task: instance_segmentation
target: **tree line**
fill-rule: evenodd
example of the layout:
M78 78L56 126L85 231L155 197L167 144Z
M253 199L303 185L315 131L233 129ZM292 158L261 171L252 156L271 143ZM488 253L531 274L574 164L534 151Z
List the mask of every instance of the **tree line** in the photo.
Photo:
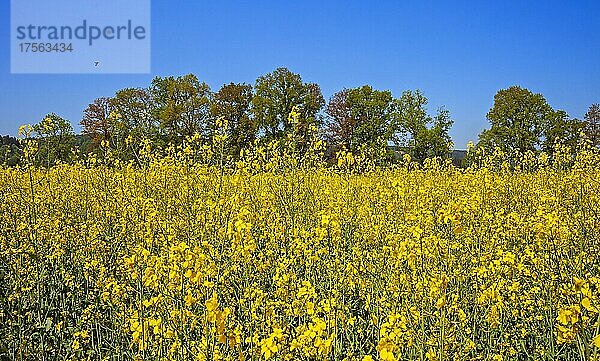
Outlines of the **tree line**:
M147 88L126 88L117 91L114 96L98 98L87 106L80 122L83 131L77 135L68 121L54 113L46 115L38 124L20 129L24 138L37 140L33 158L36 164L50 166L59 162L69 162L84 156L104 154L108 150L113 156L125 161L134 160L142 144L156 149L179 148L192 141L211 147L217 134L223 142L222 149L228 159L236 160L243 150L274 143L280 144L293 143L298 156L309 150L311 142L322 141L325 145L324 157L331 160L341 150L364 156L381 164L395 162L407 153L413 160L421 162L431 157L450 158L453 146L449 131L454 122L448 110L442 107L432 114L427 111L428 100L422 92L406 90L396 99L389 90L378 90L368 85L340 90L326 102L318 84L304 81L301 76L284 67L257 78L254 85L243 83L229 83L214 92L194 75L155 77ZM554 145L559 143L575 147L582 137L589 138L595 145L599 144L600 105L593 104L583 120L570 118L565 111L553 109L542 95L517 86L498 91L487 117L491 126L480 134L477 147L496 148L506 151L545 151L551 153ZM0 162L11 165L19 164L23 157L22 143L10 137L3 137L0 147Z

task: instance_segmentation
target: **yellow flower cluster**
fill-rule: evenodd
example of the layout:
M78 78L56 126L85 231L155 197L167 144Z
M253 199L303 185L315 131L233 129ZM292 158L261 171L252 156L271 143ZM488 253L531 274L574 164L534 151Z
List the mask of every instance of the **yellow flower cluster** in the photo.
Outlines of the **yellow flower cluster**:
M285 167L286 161L260 151L243 158L234 169L180 161L170 156L149 160L141 166L122 164L115 166L60 165L50 169L0 168L0 359L101 359L174 360L558 360L600 360L600 158L594 154L581 155L571 167L552 167L544 157L539 167L487 166L459 169L433 160L419 167L408 158L399 167L382 169L366 165L365 160L342 151L335 166Z

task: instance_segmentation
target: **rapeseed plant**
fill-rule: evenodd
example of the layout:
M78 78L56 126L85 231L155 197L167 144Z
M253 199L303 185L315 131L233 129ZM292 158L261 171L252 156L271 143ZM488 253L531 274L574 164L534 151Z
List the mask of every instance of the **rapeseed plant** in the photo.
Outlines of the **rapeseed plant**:
M9 359L42 359L54 354L57 359L215 360L598 360L600 347L600 184L599 155L586 151L574 158L525 155L519 162L502 163L500 154L477 158L469 169L460 169L433 159L418 167L406 156L401 166L378 168L360 156L340 151L335 166L326 168L316 155L303 160L276 144L244 152L234 168L226 168L222 148L199 146L193 136L179 149L157 153L145 142L137 166L101 158L48 168L0 168L0 354Z

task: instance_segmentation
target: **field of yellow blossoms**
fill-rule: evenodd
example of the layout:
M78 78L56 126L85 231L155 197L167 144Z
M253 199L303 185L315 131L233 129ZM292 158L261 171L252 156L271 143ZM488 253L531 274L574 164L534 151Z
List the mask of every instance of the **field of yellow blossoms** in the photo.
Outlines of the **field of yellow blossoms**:
M49 168L0 168L0 360L25 360L440 360L600 360L600 157L581 153L573 164L549 163L547 156L526 157L517 165L490 160L462 170L433 160L420 167L408 162L392 168L363 167L349 154L340 154L336 167L290 165L259 153L245 158L233 168L163 157L134 166L130 164L94 165L83 162Z

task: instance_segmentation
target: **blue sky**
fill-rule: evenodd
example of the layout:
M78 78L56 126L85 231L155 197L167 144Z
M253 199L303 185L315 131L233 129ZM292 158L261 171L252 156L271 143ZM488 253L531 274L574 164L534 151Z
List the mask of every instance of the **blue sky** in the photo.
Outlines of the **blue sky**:
M38 122L45 113L55 112L70 120L77 129L83 110L94 98L111 95L119 88L147 86L155 75L180 75L192 72L216 90L223 84L231 81L253 83L257 77L283 65L301 74L304 80L319 83L326 98L342 88L368 84L379 89L390 89L396 97L404 90L419 89L430 99L430 112L443 105L449 109L455 121L451 134L458 148L464 148L468 140L476 140L479 133L488 124L485 118L497 90L513 85L520 85L543 94L553 107L566 110L572 117L582 117L589 105L600 100L600 2L596 1L408 1L295 1L233 1L226 3L211 1L152 1L152 74L145 75L10 75L10 9L8 0L0 1L0 82L0 134L15 134L20 124Z

